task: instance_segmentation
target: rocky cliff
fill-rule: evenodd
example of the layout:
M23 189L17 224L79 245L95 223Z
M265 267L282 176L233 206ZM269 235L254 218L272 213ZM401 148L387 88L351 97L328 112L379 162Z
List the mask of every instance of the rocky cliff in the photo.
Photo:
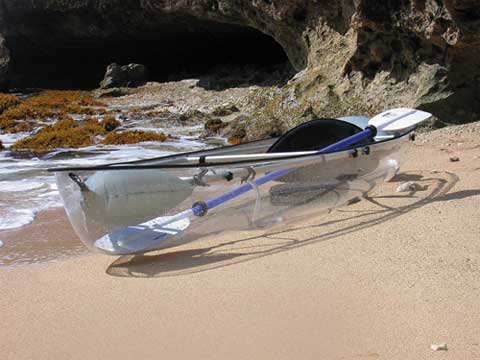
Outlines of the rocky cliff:
M282 119L283 114L309 111L319 115L375 112L396 105L420 107L431 111L448 122L478 121L480 109L480 0L311 0L247 0L1 0L0 5L0 83L4 86L24 86L38 79L73 78L91 65L101 75L107 61L137 60L134 55L155 55L161 67L174 69L175 64L193 62L199 63L222 59L228 62L246 55L260 58L279 57L275 44L280 46L298 73L287 85L270 97L271 112L268 117ZM273 46L262 35L270 35L276 42ZM196 58L209 53L215 53L210 57Z

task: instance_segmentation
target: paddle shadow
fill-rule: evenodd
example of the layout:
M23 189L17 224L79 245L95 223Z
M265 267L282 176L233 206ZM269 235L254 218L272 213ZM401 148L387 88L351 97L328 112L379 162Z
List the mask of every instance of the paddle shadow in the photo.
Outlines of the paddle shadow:
M435 199L435 201L443 201L458 200L471 197L474 196L479 196L480 194L480 189L476 189L474 190L464 190L447 194L446 194Z
M391 181L394 182L401 182L416 181L420 181L423 179L424 175L416 173L402 173L395 175Z
M364 199L374 205L374 209L353 209L343 208L331 214L341 218L328 220L307 228L311 230L318 229L322 234L303 239L301 234L305 234L306 227L291 227L259 236L247 237L230 241L224 241L218 235L216 242L197 249L180 250L167 252L136 255L122 256L111 264L106 272L111 276L142 278L179 276L211 270L244 262L316 243L330 240L364 229L378 225L443 198L455 185L459 179L454 173L438 173L433 177L425 176L417 173L413 174L427 185L428 191L422 191L419 196L410 194L402 196L394 196L393 202L406 202L406 204L394 205L386 205L379 202L393 199L388 196L368 196ZM201 242L193 242L200 246Z

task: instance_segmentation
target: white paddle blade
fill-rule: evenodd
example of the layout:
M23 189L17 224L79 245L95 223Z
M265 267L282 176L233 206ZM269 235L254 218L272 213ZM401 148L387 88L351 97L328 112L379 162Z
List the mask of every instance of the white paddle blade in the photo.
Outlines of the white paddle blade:
M99 250L110 255L123 255L139 253L153 250L169 239L179 235L190 226L190 221L188 217L176 220L171 216L169 217L160 217L139 225L124 227L102 237L94 242L94 246Z
M428 120L433 116L430 113L414 109L406 108L396 108L380 113L369 120L369 124L375 127L379 131L392 133L404 131L420 125L422 123Z

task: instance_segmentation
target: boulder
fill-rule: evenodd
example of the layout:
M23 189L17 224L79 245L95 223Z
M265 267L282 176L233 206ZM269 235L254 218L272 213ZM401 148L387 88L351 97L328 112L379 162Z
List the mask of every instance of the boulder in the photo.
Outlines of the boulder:
M148 72L147 68L143 65L139 64L130 64L122 66L115 63L112 63L107 67L105 75L103 80L101 81L100 86L101 89L106 89L122 87L135 87L143 85L148 81Z
M223 128L227 126L227 124L220 119L218 118L214 118L207 120L204 125L205 133L204 131L204 136L210 137L211 136L215 136L219 134L219 131Z

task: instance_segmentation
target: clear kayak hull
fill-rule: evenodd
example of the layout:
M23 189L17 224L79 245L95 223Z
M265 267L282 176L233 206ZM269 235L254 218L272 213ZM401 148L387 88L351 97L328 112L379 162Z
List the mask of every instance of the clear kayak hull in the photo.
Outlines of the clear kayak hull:
M85 170L56 173L56 180L69 218L77 234L91 250L115 255L143 252L179 245L227 230L267 230L273 227L307 218L319 213L341 206L369 192L382 181L388 180L396 174L403 159L408 137L408 133L402 136L377 142L369 145L326 154L239 162L235 164L193 165L185 163L185 155L172 156L141 163L157 167L150 169L97 171ZM200 216L190 216L168 223L170 217L189 210L196 204L203 204L211 199L246 184L251 184L251 190L240 196L230 200ZM265 153L274 140L205 151L209 155ZM285 175L274 180L258 185L254 180L280 169L288 169ZM115 238L107 235L129 226L133 237L121 231ZM157 219L154 223L141 224L151 219ZM142 232L142 236L135 237L135 231Z

